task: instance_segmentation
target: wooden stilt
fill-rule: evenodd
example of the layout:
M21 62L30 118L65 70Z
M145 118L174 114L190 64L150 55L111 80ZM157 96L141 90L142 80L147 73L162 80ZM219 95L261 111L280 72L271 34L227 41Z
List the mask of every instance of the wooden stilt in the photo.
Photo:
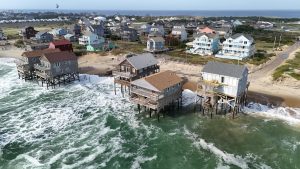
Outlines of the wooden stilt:
M140 114L140 104L138 104L138 110Z

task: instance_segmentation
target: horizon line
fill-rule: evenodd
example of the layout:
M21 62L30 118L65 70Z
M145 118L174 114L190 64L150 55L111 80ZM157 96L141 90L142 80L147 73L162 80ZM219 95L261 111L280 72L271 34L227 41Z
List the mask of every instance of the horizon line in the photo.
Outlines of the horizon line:
M69 10L86 11L115 11L113 10L122 11L158 11L300 11L300 9L177 9L179 10L173 9L28 9L14 9L4 8L0 8L0 10Z

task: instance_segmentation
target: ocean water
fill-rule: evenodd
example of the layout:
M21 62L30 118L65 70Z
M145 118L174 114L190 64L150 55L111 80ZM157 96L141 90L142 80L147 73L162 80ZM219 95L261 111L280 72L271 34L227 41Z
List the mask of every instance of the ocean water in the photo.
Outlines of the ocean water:
M47 90L33 82L25 82L18 79L13 59L0 59L0 169L28 168L41 169L72 168L81 168L92 169L96 168L145 169L190 169L197 168L206 169L217 168L221 169L238 168L255 168L260 169L279 168L300 169L300 109L280 108L271 108L254 103L244 110L248 113L234 120L221 116L210 118L194 112L189 105L194 99L194 95L188 91L184 91L184 111L172 111L159 122L154 118L147 117L147 113L138 114L136 106L131 104L126 97L119 95L114 95L112 82L112 78L108 78L93 76L81 75L82 80L59 88Z
M142 16L147 16L145 15L154 16L193 16L216 17L225 17L223 16L230 17L230 16L237 17L258 16L269 17L292 18L300 18L300 10L67 10L63 9L55 10L41 10L37 9L35 10L19 10L17 11L30 12L48 12L71 13L91 13L91 12L95 13L99 15L114 15L119 14L123 15Z

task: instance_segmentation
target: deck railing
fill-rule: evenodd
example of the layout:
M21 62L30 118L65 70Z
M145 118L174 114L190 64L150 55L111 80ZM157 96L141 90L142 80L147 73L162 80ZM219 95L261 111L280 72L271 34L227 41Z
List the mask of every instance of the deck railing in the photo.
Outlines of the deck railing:
M118 76L127 78L131 78L135 76L136 75L129 73L131 72L122 72L118 71L114 71L112 72L113 76Z
M35 63L34 68L41 71L50 71L50 69L51 68L47 67L37 64L36 65Z
M132 93L137 94L137 95L146 97L151 99L152 100L156 101L160 99L159 98L161 97L159 94L151 92L152 91L148 91L143 89L136 88L132 88L131 94Z
M137 97L132 97L131 96L130 101L136 104L138 104L148 107L152 109L157 109L158 107L158 106L157 102L155 102L150 99L145 99Z

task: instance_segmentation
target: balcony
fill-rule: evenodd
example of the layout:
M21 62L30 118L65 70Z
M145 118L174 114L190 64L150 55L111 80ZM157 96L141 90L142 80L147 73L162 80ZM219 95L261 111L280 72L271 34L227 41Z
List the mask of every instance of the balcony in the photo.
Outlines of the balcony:
M163 97L161 94L161 96L157 93L153 93L153 92L138 88L132 88L131 94L132 93L133 93L140 96L146 97L152 100L156 101Z
M35 63L34 68L40 71L50 71L50 67L46 67L38 64L36 64Z
M131 72L126 72L114 71L112 72L113 76L117 76L121 77L128 78L128 79L133 77L137 75L131 74Z
M145 99L136 97L132 97L131 96L130 101L136 104L139 104L155 110L156 109L158 109L158 102L154 101L153 101L150 99Z
M18 72L25 73L29 73L31 69L30 68L29 64L18 64L17 62L17 68Z

